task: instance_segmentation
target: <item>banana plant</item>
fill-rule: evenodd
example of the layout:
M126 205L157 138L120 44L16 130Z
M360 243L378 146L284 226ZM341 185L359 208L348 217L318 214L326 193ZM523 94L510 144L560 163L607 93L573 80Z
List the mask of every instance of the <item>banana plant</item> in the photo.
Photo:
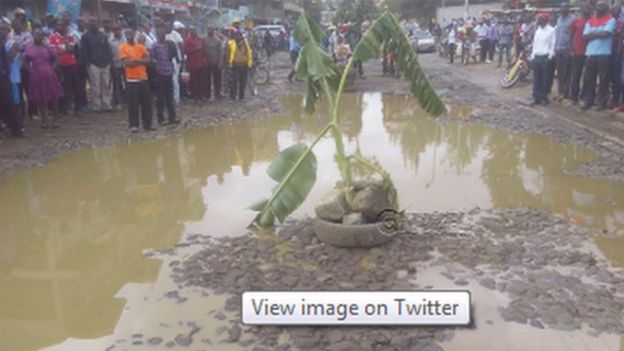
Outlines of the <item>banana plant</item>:
M384 186L396 204L396 192L388 174L377 164L368 160L359 154L346 155L340 127L340 102L348 75L356 61L365 61L379 56L382 46L391 43L396 55L396 67L409 85L410 91L424 110L435 117L446 111L446 107L436 93L418 62L416 53L393 13L385 12L375 20L364 34L344 67L338 67L332 58L324 49L321 44L324 33L321 27L307 14L301 15L297 23L294 35L301 48L295 67L297 77L306 80L306 93L304 99L304 110L308 113L313 113L319 100L324 99L329 106L332 118L319 133L310 145L298 144L289 147L279 153L269 166L267 173L277 183L270 197L257 202L248 208L258 212L251 225L266 227L274 225L276 219L281 223L304 202L316 181L317 163L313 150L316 145L327 133L331 133L336 147L336 159L342 180L341 184L349 202L353 190L351 164L356 162L382 176Z

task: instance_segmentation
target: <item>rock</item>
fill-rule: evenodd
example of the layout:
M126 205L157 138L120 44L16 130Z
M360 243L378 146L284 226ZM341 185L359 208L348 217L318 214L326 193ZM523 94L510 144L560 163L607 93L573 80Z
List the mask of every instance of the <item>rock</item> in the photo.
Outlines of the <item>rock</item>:
M147 343L149 344L147 345L154 346L158 345L164 340L160 337L153 337L149 339L148 339Z
M377 222L377 218L385 209L393 209L393 206L388 197L388 195L381 185L370 185L355 193L352 203L352 210L356 212L362 212L368 223L373 223Z
M469 284L469 282L467 280L463 279L459 279L454 282L454 283L459 286L465 286Z
M397 273L397 279L402 279L400 280L407 278L408 274L408 271L406 270L399 270Z
M172 348L174 347L176 343L174 341L170 341L168 342L164 345L168 348Z
M544 329L544 325L538 320L537 319L533 319L530 321L530 325L539 329Z
M225 326L219 326L216 330L216 334L219 335L220 335L227 331L229 329Z
M359 345L353 342L348 340L344 340L334 344L329 345L326 349L328 351L348 351L357 350L359 349Z
M335 189L327 195L321 201L315 208L315 212L318 217L327 221L338 223L341 223L343 218L348 212L348 208L345 195L343 191Z
M366 222L365 218L361 212L356 212L354 213L350 213L343 216L342 220L342 224L347 225L356 225L365 224Z
M191 345L193 341L191 336L187 334L178 334L174 339L177 345L184 347L187 347Z
M241 335L241 329L239 325L234 325L228 332L228 337L227 341L232 343L236 342L240 339Z
M484 287L491 290L494 290L496 286L496 282L491 278L487 277L479 280L479 284Z
M260 346L256 346L251 350L254 351L271 351L270 349Z
M330 344L334 344L344 339L345 336L343 331L339 329L330 329L328 333L326 335L326 339Z
M383 182L379 179L358 179L353 181L352 185L355 191L360 191L367 187L372 185L373 186L377 185L378 186L382 186Z
M139 340L134 340L132 343L132 345L143 345L143 341Z

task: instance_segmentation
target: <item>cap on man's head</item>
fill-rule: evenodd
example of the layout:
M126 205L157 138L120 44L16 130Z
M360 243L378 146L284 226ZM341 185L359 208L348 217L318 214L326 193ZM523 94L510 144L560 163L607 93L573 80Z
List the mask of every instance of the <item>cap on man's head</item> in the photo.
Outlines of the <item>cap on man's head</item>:
M19 7L14 10L14 15L26 15L26 11L22 8L19 8Z

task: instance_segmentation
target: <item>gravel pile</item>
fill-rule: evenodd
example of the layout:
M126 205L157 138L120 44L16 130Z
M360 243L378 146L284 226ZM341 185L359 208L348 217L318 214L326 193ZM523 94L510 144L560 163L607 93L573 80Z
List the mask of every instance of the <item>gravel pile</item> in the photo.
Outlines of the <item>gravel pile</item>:
M459 288L473 282L508 295L510 299L508 306L501 306L500 315L506 321L528 324L536 328L555 328L561 330L583 329L592 334L607 333L624 334L624 272L613 268L591 248L592 233L562 218L541 210L523 209L483 211L476 209L466 213L443 213L409 214L407 226L408 232L401 234L388 244L374 249L344 249L328 246L318 241L311 228L310 220L292 222L278 229L275 234L216 239L199 235L192 236L182 245L201 245L204 249L180 263L173 270L173 279L181 287L204 287L229 296L223 310L238 315L240 310L240 294L247 290L398 290L413 289L418 280L418 269L424 265L444 267L459 264L465 268L458 271L443 271L441 279L451 279ZM237 343L252 350L287 350L291 348L311 350L442 350L439 343L453 337L453 330L421 327L403 328L250 327L241 325L234 320L228 330L222 330L223 342ZM482 322L476 318L473 328Z

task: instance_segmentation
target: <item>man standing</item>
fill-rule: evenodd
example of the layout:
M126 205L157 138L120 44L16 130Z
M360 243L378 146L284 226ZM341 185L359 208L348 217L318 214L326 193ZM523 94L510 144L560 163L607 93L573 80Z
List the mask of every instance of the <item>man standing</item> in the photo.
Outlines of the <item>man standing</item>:
M488 41L487 37L488 27L483 20L480 20L478 24L474 29L479 43L480 49L480 62L485 62L487 57L488 45Z
M64 91L64 96L60 102L60 109L61 115L67 115L70 104L70 99L73 99L73 106L75 115L80 116L79 74L76 56L77 46L77 39L68 32L68 23L63 20L59 20L56 24L56 31L49 38L49 43L55 47L62 79L62 83Z
M23 66L23 57L25 49L33 43L32 35L24 28L24 21L16 17L12 22L13 34L7 39L7 51L10 51L17 42L18 51L15 54L11 63L11 81L14 90L13 92L15 99L14 99L20 111L19 117L24 118L26 111L24 100L25 93L28 82L29 72L27 68Z
M164 110L166 106L168 116L168 124L173 124L178 122L176 118L175 106L173 97L174 61L179 61L176 44L171 41L166 40L166 33L164 27L157 29L157 42L153 44L151 51L151 56L155 65L157 100L157 111L158 121L160 125L165 125Z
M555 29L548 24L549 16L546 14L540 14L538 17L538 28L536 29L533 41L531 57L534 71L533 100L532 105L548 105L549 101L547 96L548 92L548 83L550 80L550 69L555 52Z
M622 108L620 105L622 93L622 39L623 23L620 17L622 8L618 5L611 6L611 13L616 22L613 37L612 52L611 56L610 71L612 98L611 103L613 108L617 110L616 112L621 112Z
M215 99L221 99L222 81L222 75L221 71L223 55L223 40L216 35L214 28L209 27L207 31L207 36L204 41L204 45L206 52L207 59L206 76L205 75L207 89L206 94L206 98L209 99L213 94L213 89Z
M11 130L13 136L20 137L24 136L20 121L18 117L13 98L13 93L9 77L10 69L10 55L16 55L20 48L18 44L14 42L8 53L6 49L6 41L11 30L10 24L0 21L0 119L4 120Z
M232 79L230 89L230 96L232 100L236 99L238 92L238 98L242 100L245 95L246 83L249 69L252 67L252 50L240 31L236 31L233 37L228 44L228 64L232 69Z
M204 101L205 91L205 69L207 61L207 55L204 46L204 41L199 37L196 28L189 28L189 35L184 38L184 51L187 56L186 67L190 74L189 88L191 96L196 102L200 101Z
M583 33L586 23L590 17L591 11L589 3L581 7L581 15L575 18L570 27L569 30L572 40L571 74L570 81L569 102L567 105L577 104L579 99L580 85L582 75L585 64L586 56L585 57L587 43L583 36Z
M506 19L499 31L499 42L498 44L499 48L498 67L501 67L502 63L503 55L505 53L507 66L511 65L510 53L514 31L513 27Z
M612 51L613 39L613 34L616 22L611 15L609 5L604 1L599 1L596 6L596 13L586 24L584 28L583 35L584 39L588 42L586 50L587 61L584 78L584 89L585 91L584 102L581 107L584 110L589 109L594 103L594 98L598 110L606 109L607 105L609 89L609 70ZM598 91L596 96L596 81L599 81Z
M264 48L266 52L267 59L268 61L271 57L273 50L273 42L274 40L270 30L267 29L264 34L263 41Z
M182 57L183 47L183 37L176 29L180 30L184 28L183 24L179 22L175 23L175 29L173 22L169 21L165 22L166 36L166 40L174 42L176 46L178 53L177 52L178 57ZM181 68L183 60L179 62L174 62L173 84L174 90L174 100L176 104L179 104L181 96L180 87L180 76Z
M485 23L488 27L487 34L487 42L488 40L487 47L487 58L486 63L492 63L494 59L494 55L496 46L498 41L498 34L497 27L496 23L490 22L489 20Z
M117 109L120 109L123 102L123 97L125 96L124 81L124 68L119 55L119 47L126 42L123 36L122 28L120 24L116 23L113 26L113 35L109 42L113 56L111 68L111 78L113 90L112 97L112 106Z
M294 37L294 31L293 31L290 36L290 41L289 45L290 57L292 65L293 66L288 76L288 80L292 83L293 79L294 78L296 73L295 70L295 66L298 59L298 57L300 49L299 45Z
M451 64L454 63L454 59L457 48L457 32L456 25L454 22L449 25L448 30L448 43L449 61Z
M558 89L558 95L555 99L560 102L568 98L570 87L571 52L571 42L570 27L574 19L570 13L568 4L565 3L561 5L561 15L558 20L556 28L555 55L555 59L557 75Z
M136 32L132 29L126 30L126 43L122 44L119 49L119 55L125 67L128 113L130 132L135 133L139 132L139 112L140 110L143 127L146 130L154 130L152 123L152 100L151 93L148 81L146 65L150 62L148 50L142 45L135 42Z
M110 77L110 65L112 61L112 52L106 35L98 29L98 21L94 18L90 18L88 24L88 31L82 36L82 50L87 68L90 84L92 110L96 112L112 112L111 102Z

